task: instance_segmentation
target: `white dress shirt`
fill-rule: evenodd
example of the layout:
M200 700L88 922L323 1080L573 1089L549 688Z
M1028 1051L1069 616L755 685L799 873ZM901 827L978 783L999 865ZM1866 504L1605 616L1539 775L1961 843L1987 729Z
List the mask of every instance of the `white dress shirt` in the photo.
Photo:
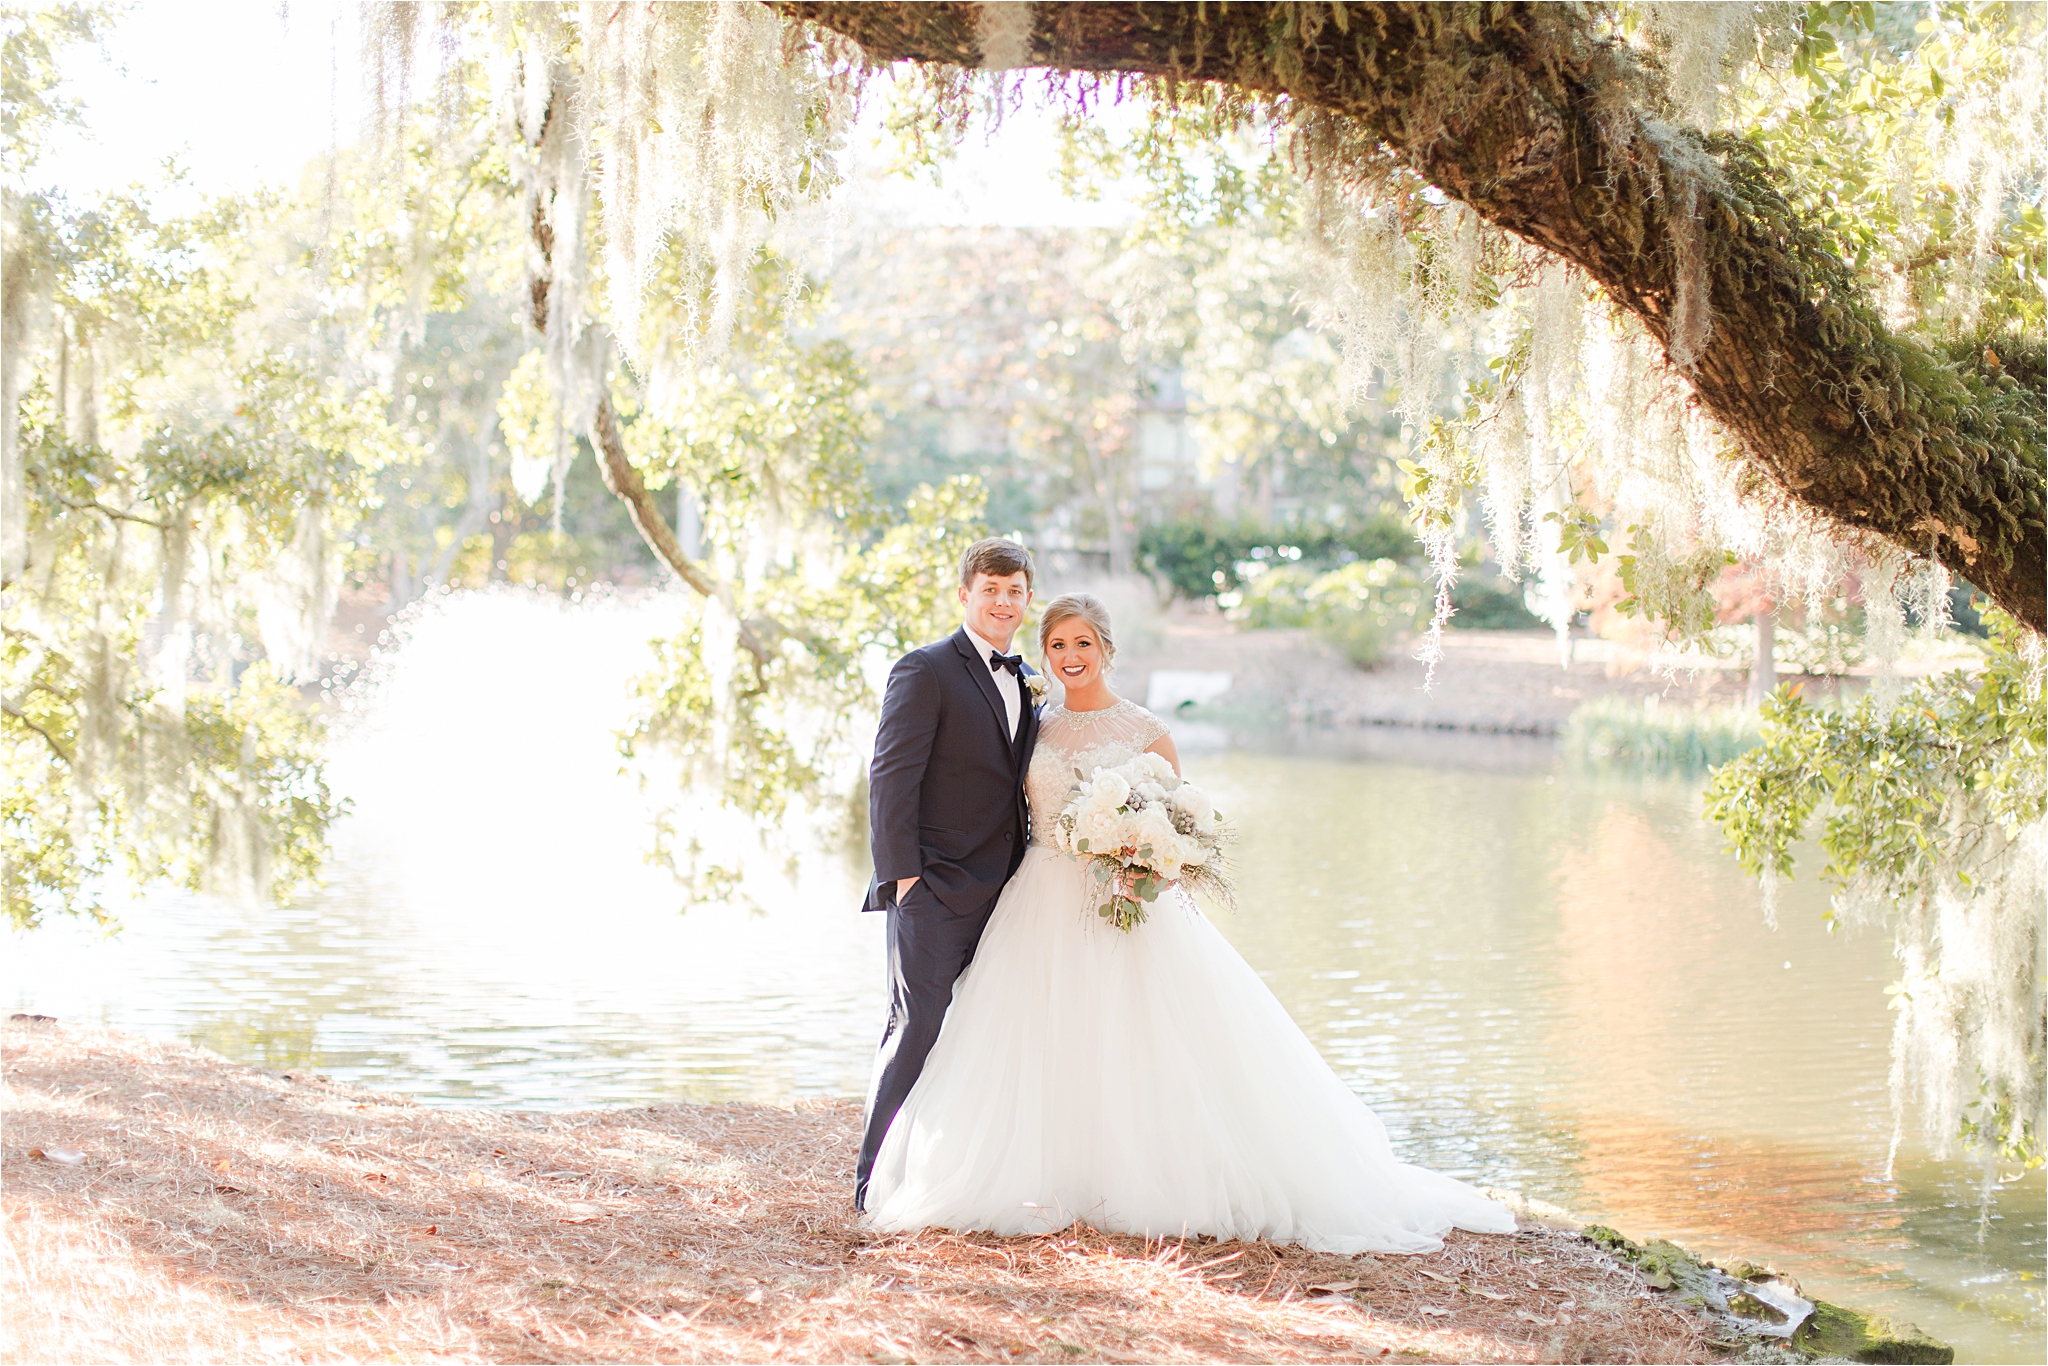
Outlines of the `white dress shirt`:
M1025 687L1023 678L1004 667L993 668L993 677L1004 703L1008 727L1008 734L1013 740L1018 733L1024 705L1022 694ZM980 651L985 662L995 655L1008 652L999 651L970 628L962 627Z

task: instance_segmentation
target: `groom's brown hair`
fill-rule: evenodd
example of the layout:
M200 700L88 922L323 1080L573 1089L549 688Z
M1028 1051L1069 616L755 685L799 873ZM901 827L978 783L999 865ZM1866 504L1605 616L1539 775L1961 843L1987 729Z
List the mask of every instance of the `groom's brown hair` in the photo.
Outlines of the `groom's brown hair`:
M960 569L961 588L971 588L976 574L984 573L998 578L1022 572L1027 578L1027 588L1035 588L1035 571L1029 551L1016 542L1002 537L989 537L976 542L963 553Z

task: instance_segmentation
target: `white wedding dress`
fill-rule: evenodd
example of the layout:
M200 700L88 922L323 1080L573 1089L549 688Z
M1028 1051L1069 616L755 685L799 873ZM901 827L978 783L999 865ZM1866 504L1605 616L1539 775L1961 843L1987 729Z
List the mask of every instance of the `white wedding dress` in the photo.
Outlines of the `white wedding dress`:
M1146 1235L1270 1239L1338 1253L1434 1251L1449 1228L1510 1233L1516 1224L1508 1210L1459 1181L1398 1161L1378 1117L1333 1072L1262 981L1181 889L1170 889L1150 906L1147 920L1126 935L1097 917L1102 891L1083 864L1035 839L1002 893L970 967L958 980L941 1035L881 1147L868 1190L869 1227L909 1232L933 1226L1007 1234L1048 1233L1079 1219L1098 1229ZM1047 708L1026 783L1039 830L1063 808L1081 773L1124 762L1167 732L1153 715L1126 699L1096 713Z

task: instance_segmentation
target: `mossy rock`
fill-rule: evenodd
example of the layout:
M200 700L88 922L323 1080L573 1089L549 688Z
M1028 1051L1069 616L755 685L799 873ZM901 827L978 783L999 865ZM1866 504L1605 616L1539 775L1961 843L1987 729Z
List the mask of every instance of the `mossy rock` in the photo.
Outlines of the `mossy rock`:
M1933 1363L1948 1366L1955 1361L1954 1348L1922 1333L1916 1326L1876 1315L1866 1315L1816 1299L1814 1313L1792 1337L1793 1346L1811 1356L1871 1363Z
M1798 1325L1785 1346L1809 1360L1822 1359L1877 1363L1938 1363L1949 1366L1956 1360L1953 1347L1927 1336L1916 1327L1880 1315L1867 1315L1815 1299L1813 1313ZM1762 1325L1783 1324L1786 1315L1732 1283L1724 1283L1725 1300L1714 1284L1714 1268L1676 1244L1662 1239L1639 1245L1607 1226L1590 1225L1581 1232L1589 1241L1638 1268L1647 1284L1671 1293L1682 1302L1728 1315L1732 1320L1770 1331ZM1736 1275L1736 1281L1756 1281L1776 1274L1760 1264L1740 1260L1720 1269L1720 1275Z
M1788 1315L1774 1306L1746 1292L1738 1292L1727 1297L1728 1312L1740 1318L1771 1325L1782 1325L1788 1323Z
M1682 1302L1705 1308L1720 1308L1718 1297L1712 1294L1708 1266L1682 1247L1667 1240L1657 1239L1639 1245L1609 1227L1594 1225L1583 1230L1583 1235L1615 1256L1634 1265L1647 1286L1677 1294Z
M1682 1302L1703 1308L1721 1308L1720 1297L1713 1293L1713 1283L1705 1263L1682 1247L1667 1240L1654 1239L1640 1247L1635 1260L1646 1284L1675 1293Z

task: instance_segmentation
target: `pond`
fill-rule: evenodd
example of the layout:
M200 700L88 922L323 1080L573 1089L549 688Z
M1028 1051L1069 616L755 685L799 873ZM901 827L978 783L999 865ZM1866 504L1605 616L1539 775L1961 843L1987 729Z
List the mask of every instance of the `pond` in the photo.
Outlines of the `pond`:
M1777 930L1697 809L1696 782L1587 773L1564 763L1549 743L1387 730L1271 737L1230 736L1186 728L1187 763L1240 827L1240 909L1215 918L1413 1160L1553 1203L1628 1233L1776 1263L1818 1295L1908 1318L1979 1362L2040 1359L2045 1183L1933 1155L1910 1137L1888 1172L1888 945L1879 935L1828 937L1810 878L1784 890ZM339 831L326 889L289 909L248 911L201 898L156 896L120 909L127 928L109 941L61 924L11 942L4 974L10 1007L187 1039L253 1064L304 1067L441 1104L569 1108L669 1098L761 1100L862 1092L882 1006L880 923L854 911L860 875L843 857L807 857L794 882L763 872L756 911L679 908L675 883L646 862L647 806L613 747L623 682L664 620L661 600L566 607L504 593L459 600L421 619L334 767L356 810Z

